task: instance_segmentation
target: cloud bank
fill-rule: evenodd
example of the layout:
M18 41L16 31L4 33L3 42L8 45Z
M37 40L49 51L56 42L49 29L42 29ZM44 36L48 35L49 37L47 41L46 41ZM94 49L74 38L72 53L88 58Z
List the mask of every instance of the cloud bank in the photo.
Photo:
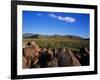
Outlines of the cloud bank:
M69 22L71 23L76 22L76 19L72 17L64 16L66 17L60 16L58 16L52 13L49 13L48 16L52 18L55 18L62 21Z

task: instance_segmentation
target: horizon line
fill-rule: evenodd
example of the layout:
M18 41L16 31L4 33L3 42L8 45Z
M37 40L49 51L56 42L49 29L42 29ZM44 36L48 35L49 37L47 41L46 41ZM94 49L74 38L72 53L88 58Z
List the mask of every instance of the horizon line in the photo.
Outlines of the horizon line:
M56 34L58 33L52 34L47 34L35 33L31 33L25 32L27 33L24 33L21 35L26 34L31 34L35 35L33 34L45 35L50 36L54 35L65 36L75 36L83 38L91 38L89 36L87 37L82 36L73 34Z

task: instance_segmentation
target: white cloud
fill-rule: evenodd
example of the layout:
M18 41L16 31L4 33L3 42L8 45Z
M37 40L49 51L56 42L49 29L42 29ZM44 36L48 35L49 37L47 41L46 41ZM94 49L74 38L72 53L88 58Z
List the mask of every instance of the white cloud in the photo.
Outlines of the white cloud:
M47 15L53 18L55 18L62 21L69 22L71 23L76 22L76 19L72 17L64 16L66 17L60 16L56 16L55 14L51 13Z
M57 16L55 14L52 13L48 14L48 15L53 18L57 18Z
M65 19L61 16L56 17L60 20L64 20Z
M61 15L59 19L64 21L67 22L76 22L76 19L71 17L61 17Z

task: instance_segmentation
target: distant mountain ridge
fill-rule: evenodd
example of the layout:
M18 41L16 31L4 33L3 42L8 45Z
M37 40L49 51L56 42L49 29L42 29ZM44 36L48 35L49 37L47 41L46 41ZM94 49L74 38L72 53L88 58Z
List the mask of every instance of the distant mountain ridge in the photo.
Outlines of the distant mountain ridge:
M52 35L44 35L38 34L28 33L24 33L23 36L23 38L65 38L78 39L82 39L89 40L89 38L84 38L79 36L73 35L60 35L56 34Z
M30 37L35 34L32 33L24 33L23 36L25 38Z

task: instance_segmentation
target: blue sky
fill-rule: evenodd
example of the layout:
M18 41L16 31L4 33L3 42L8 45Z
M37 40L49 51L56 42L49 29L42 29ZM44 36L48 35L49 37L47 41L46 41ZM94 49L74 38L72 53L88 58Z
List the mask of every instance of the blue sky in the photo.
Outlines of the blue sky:
M26 33L42 34L45 35L52 35L56 34L63 35L74 35L86 38L90 37L89 36L89 27L90 29L89 25L90 27L89 20L89 14L75 13L69 13L53 12L41 12L37 11L39 12L35 11L23 11L22 23L23 29L23 34Z

